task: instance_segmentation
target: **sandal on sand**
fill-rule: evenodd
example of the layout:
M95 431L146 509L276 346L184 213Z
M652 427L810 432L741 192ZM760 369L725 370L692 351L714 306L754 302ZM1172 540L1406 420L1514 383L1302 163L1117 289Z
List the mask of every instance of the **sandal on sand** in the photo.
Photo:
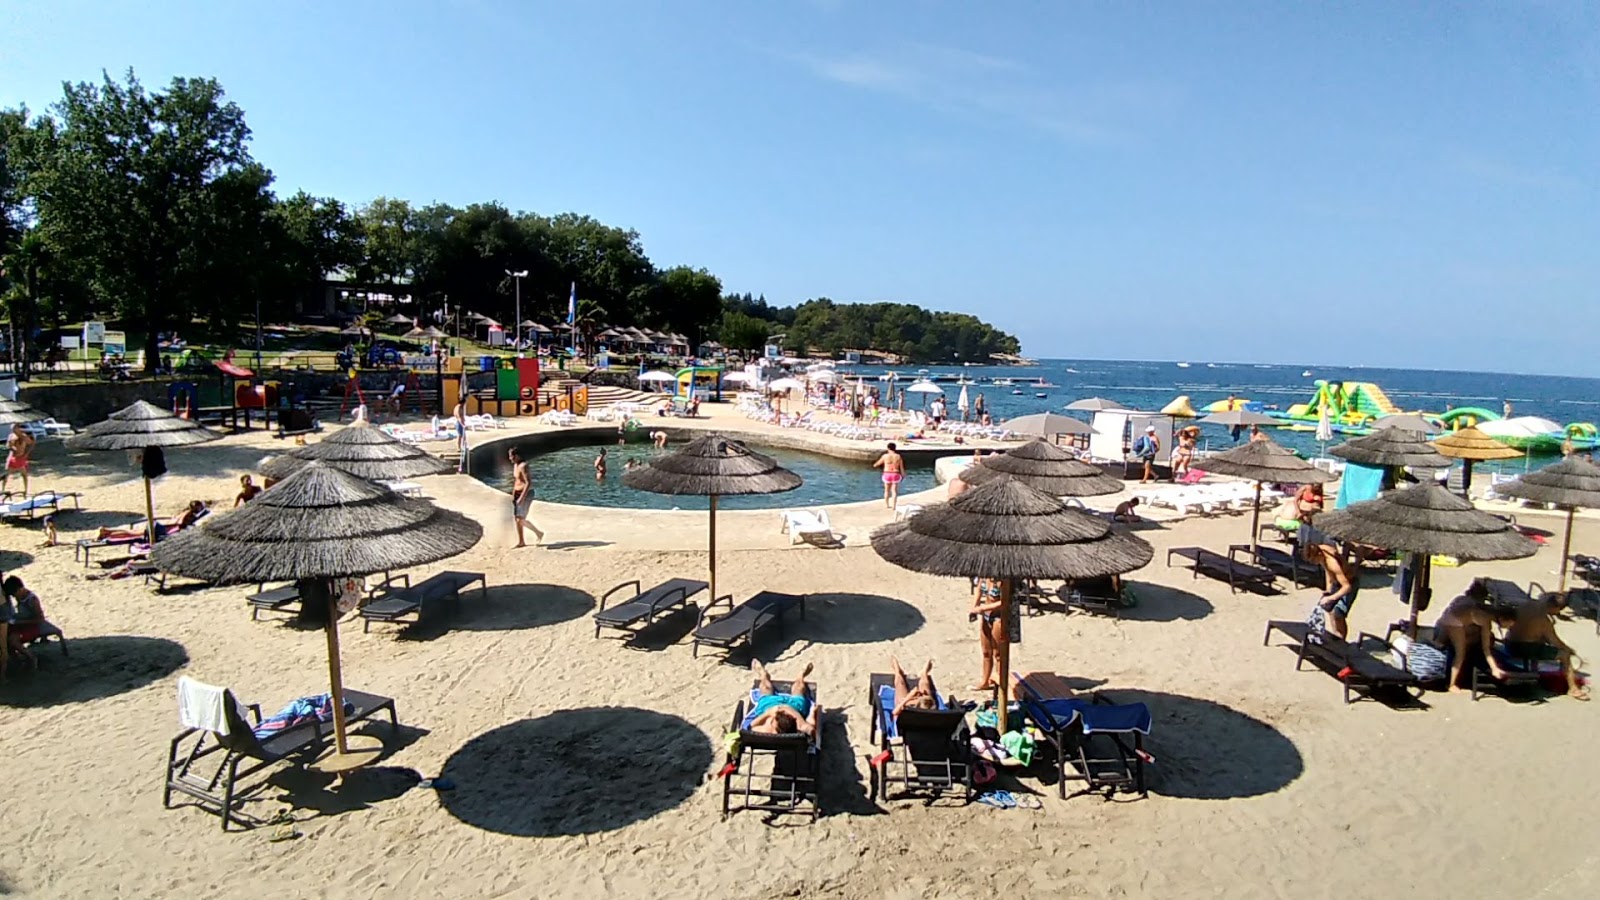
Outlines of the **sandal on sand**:
M1025 794L1015 798L1015 803L1018 808L1033 810L1040 810L1044 807L1042 801L1036 796L1029 794Z
M1591 689L1587 686L1579 686L1574 690L1569 692L1569 696L1573 697L1574 699L1587 702L1591 700Z
M997 790L984 793L977 798L977 802L999 809L1012 809L1017 807L1017 801L1009 791Z
M295 820L289 807L283 807L263 824L270 826L275 826L267 838L271 842L281 842L294 839L301 836L295 827Z

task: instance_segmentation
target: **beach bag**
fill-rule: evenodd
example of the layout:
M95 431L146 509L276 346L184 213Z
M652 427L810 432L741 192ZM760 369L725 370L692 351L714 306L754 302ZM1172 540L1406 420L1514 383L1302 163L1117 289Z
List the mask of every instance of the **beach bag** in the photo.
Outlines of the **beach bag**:
M1421 681L1427 683L1443 681L1448 678L1448 656L1443 650L1426 642L1416 641L1407 641L1397 646L1405 648L1400 653L1405 669Z
M1309 629L1308 640L1314 643L1321 643L1325 634L1327 612L1319 602L1314 604L1306 620Z
M1142 435L1134 443L1133 449L1136 456L1141 459L1148 458L1153 458L1155 454L1154 445L1150 438Z

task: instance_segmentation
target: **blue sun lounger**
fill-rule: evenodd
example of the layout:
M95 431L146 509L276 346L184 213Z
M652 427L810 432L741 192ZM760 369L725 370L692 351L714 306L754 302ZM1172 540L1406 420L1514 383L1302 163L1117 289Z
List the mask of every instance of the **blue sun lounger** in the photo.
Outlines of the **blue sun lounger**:
M818 789L823 728L815 684L807 682L804 686L805 696L810 700L814 733L763 734L750 730L760 692L758 684L749 691L748 699L736 703L730 730L738 733L739 739L732 747L723 774L723 818L735 811L755 809L770 813L793 812L809 815L813 822L819 817ZM779 694L793 691L793 682L774 681L772 686ZM770 765L757 764L761 758L770 758Z
M1066 781L1084 781L1086 792L1128 790L1147 797L1144 766L1155 761L1144 749L1143 740L1150 732L1154 717L1144 703L1116 704L1097 693L1090 698L1045 698L1023 678L1013 674L1023 711L1048 739L1056 755L1059 797L1066 799ZM1107 755L1091 756L1091 746L1105 746ZM1073 762L1074 773L1068 774L1069 759Z
M972 797L971 737L964 709L952 706L946 697L937 697L938 709L905 708L897 719L893 714L896 699L892 675L879 673L870 676L869 705L874 713L868 739L878 743L880 752L872 759L874 776L870 789L871 799L886 798L891 784L908 791L930 791L929 804L946 792L961 789L963 802ZM907 676L908 687L915 687L920 679Z

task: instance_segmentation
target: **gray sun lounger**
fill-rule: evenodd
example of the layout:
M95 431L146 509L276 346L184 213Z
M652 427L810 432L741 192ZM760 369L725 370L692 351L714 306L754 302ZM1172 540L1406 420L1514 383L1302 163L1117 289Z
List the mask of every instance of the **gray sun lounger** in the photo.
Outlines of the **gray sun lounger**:
M747 699L741 699L735 707L729 732L739 734L739 741L732 746L723 780L723 818L739 810L760 810L772 816L787 812L805 814L814 822L820 816L819 793L823 731L815 683L806 682L804 688L814 710L815 733L764 734L749 730L747 720L753 711L759 686L753 686ZM793 682L775 681L772 688L779 693L793 692Z
M269 590L264 590L264 585L258 586L258 592L245 598L251 612L251 620L257 620L261 612L284 612L299 604L301 599L299 586L295 584L285 586Z
M647 591L641 590L641 582L637 580L626 582L615 587L602 596L599 611L594 615L596 639L600 636L602 628L610 628L633 633L668 615L688 606L688 599L709 588L707 581L677 578L660 583ZM614 595L630 587L634 590L633 596L610 608L606 605Z
M360 615L363 620L363 632L368 631L372 622L404 622L408 624L424 624L453 612L458 605L461 592L473 584L479 584L480 595L487 590L485 574L454 571L446 571L434 575L414 585L393 591L361 607Z
M1231 593L1237 593L1241 588L1264 592L1274 590L1276 577L1273 571L1260 566L1234 560L1227 556L1201 547L1180 547L1167 550L1166 564L1170 568L1174 556L1188 560L1195 579L1202 574L1227 582Z
M263 720L257 703L245 707L254 721L247 721L230 691L226 693L224 707L229 726L227 735L188 727L171 741L163 797L163 808L172 808L174 791L194 799L202 809L221 815L223 831L228 831L230 823L247 824L239 814L239 781L280 761L305 762L327 747L333 732L333 722L319 722L296 726L262 740L257 738L252 731ZM392 731L398 728L394 699L346 688L343 692L345 703L354 709L345 717L349 726L385 712ZM219 753L224 754L213 773L207 777L196 771L196 764Z
M1386 688L1421 694L1420 680L1414 674L1389 662L1384 657L1391 655L1394 647L1386 640L1364 633L1358 634L1355 642L1348 642L1328 633L1313 637L1310 626L1304 620L1273 620L1267 622L1262 646L1269 644L1272 631L1278 631L1292 642L1297 652L1297 671L1308 658L1341 682L1346 705L1361 696L1371 697L1373 691Z
M767 626L775 624L781 628L784 614L790 609L799 608L801 620L805 618L805 596L768 591L763 591L735 607L730 594L715 599L700 612L699 624L692 634L693 644L692 655L697 657L699 645L704 644L730 651L742 642L753 646L757 633ZM729 611L718 615L713 611L725 601Z

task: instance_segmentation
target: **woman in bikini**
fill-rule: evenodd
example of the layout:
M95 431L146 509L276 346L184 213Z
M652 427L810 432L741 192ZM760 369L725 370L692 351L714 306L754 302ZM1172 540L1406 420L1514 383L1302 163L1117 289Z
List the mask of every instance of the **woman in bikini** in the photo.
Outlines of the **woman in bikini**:
M982 665L980 682L970 688L975 691L992 691L998 687L994 675L998 647L1004 637L1002 629L1006 627L1000 616L1001 603L1001 586L999 581L990 579L979 579L974 588L974 604L969 613L969 618L976 618L979 623L980 644L982 652Z

